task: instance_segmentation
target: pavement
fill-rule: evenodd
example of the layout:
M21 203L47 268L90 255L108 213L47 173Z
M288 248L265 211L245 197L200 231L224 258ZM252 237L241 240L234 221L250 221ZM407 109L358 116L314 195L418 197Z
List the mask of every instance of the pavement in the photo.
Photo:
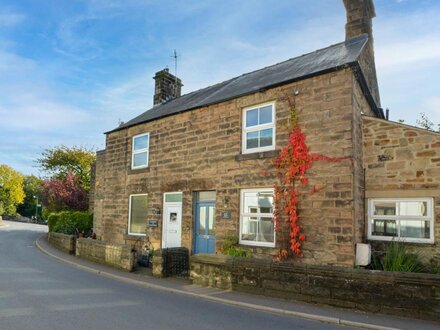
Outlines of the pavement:
M89 272L130 284L150 289L164 291L175 294L189 296L220 304L285 316L300 318L342 326L355 328L378 329L440 329L440 323L394 316L377 314L306 303L248 294L193 285L190 280L174 278L159 279L149 275L148 271L135 272L131 273L88 261L57 250L48 243L46 235L42 235L35 242L36 246L45 254L59 261Z

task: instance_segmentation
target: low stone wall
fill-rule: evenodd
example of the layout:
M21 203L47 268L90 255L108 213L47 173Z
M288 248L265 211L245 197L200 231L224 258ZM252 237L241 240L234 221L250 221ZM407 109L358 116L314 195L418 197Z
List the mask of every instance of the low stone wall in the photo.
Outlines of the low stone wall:
M107 264L111 266L129 271L133 270L135 262L134 253L132 246L120 244L112 244L97 240L86 238L77 239L76 248L76 256L99 263Z
M76 237L72 235L68 235L60 233L50 232L48 234L48 240L50 244L56 247L56 248L69 253L70 254L75 254Z
M191 278L195 284L247 292L288 299L300 300L310 302L383 313L415 317L440 321L440 275L376 271L346 268L285 263L280 263L252 258L243 258L214 255L195 255L190 258L191 270Z

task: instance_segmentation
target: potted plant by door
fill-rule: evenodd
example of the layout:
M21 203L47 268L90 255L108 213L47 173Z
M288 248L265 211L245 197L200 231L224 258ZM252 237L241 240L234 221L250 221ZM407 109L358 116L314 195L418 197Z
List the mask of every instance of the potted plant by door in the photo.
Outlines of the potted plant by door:
M138 265L145 267L150 267L152 260L154 249L151 245L151 244L152 243L148 242L142 245L141 253L138 258L137 263L138 261Z

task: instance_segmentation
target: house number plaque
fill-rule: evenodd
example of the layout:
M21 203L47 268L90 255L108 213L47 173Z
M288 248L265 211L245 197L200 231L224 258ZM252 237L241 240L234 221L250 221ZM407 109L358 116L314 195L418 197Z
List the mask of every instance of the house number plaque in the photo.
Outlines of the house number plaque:
M231 211L223 211L221 214L221 218L224 219L231 219Z
M158 227L158 220L148 220L148 226L151 227Z

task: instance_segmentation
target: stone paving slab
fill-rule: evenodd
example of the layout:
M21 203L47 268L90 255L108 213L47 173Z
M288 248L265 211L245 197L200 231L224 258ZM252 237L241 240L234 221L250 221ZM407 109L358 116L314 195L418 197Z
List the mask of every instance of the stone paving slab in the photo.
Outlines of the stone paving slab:
M394 316L376 314L332 307L280 299L213 288L202 287L193 285L189 279L168 278L160 279L153 277L146 272L126 272L103 265L94 263L60 251L48 244L46 235L39 238L36 242L37 247L43 252L56 259L82 269L132 284L153 289L188 295L220 303L282 315L287 315L347 326L371 329L440 329L440 323Z

